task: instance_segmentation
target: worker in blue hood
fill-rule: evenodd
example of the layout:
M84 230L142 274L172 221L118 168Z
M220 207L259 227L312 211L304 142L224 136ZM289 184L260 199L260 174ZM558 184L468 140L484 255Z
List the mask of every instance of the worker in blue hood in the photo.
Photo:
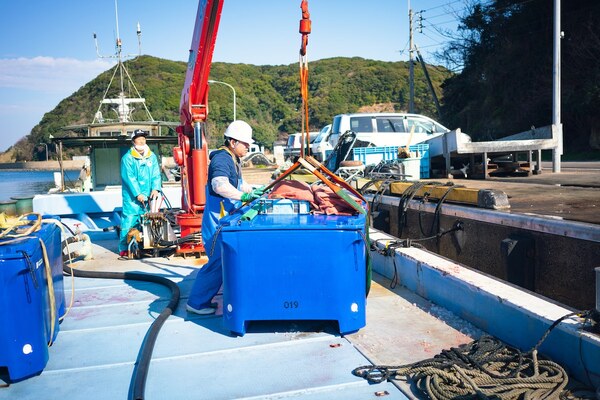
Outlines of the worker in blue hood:
M127 235L130 229L134 227L140 228L141 215L147 212L149 200L158 197L162 181L157 157L150 149L146 143L147 132L137 128L131 135L133 146L121 159L122 197L123 205L119 248L120 256L126 257L128 253Z
M188 312L204 315L215 313L217 305L211 302L213 298L218 292L222 284L221 243L220 235L215 236L219 223L219 219L239 207L242 202L247 202L260 197L262 193L262 188L254 188L242 180L241 159L248 153L250 145L254 143L251 126L244 121L238 120L231 123L226 129L224 145L210 154L210 161L208 173L208 183L206 187L206 202L202 222L202 238L209 260L198 272L194 285L189 296L186 308Z

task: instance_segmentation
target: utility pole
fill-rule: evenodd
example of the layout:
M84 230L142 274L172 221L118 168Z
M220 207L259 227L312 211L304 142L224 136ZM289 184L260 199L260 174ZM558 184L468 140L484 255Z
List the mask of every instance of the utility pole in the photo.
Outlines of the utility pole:
M561 77L561 40L562 36L561 27L561 0L554 0L554 21L553 26L554 30L553 35L553 94L553 112L552 123L557 131L558 140L557 147L552 150L553 158L553 173L561 173L561 157L563 153L563 133L561 119L561 89L560 85Z
M409 113L414 113L414 74L413 51L414 46L413 41L413 12L410 6L410 0L408 0L409 16Z

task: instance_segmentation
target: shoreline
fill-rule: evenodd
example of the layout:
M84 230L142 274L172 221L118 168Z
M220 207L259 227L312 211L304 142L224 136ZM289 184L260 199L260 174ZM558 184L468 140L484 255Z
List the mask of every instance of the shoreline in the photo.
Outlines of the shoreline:
M0 163L0 171L60 171L60 165L58 161L54 160L50 160L48 161L30 161L7 163ZM65 160L63 163L63 170L80 170L84 164L84 160Z

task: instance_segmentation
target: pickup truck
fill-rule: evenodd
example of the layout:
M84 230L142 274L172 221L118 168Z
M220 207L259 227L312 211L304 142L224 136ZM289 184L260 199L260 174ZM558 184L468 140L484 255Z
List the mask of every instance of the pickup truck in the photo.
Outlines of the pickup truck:
M301 143L301 137L302 137L301 133L289 134L287 143L284 149L284 159L287 161L292 161L300 155ZM313 143L317 136L318 136L319 132L309 132L309 147ZM306 154L308 149L305 149Z

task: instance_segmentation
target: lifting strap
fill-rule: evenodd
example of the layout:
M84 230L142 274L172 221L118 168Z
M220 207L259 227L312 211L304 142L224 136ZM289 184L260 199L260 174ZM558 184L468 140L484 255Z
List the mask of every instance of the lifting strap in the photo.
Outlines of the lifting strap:
M311 23L307 0L301 0L302 19L300 21L299 31L302 36L300 52L300 81L302 100L302 134L301 153L299 159L287 170L265 188L266 191L301 167L306 169L318 178L331 189L336 194L359 213L367 214L365 209L347 193L343 190L345 189L359 198L359 200L365 203L364 197L347 183L323 166L318 161L311 157L309 152L305 152L304 148L305 144L309 147L308 135L309 129L308 96L308 61L306 55L306 49L308 41L308 35L311 31Z

